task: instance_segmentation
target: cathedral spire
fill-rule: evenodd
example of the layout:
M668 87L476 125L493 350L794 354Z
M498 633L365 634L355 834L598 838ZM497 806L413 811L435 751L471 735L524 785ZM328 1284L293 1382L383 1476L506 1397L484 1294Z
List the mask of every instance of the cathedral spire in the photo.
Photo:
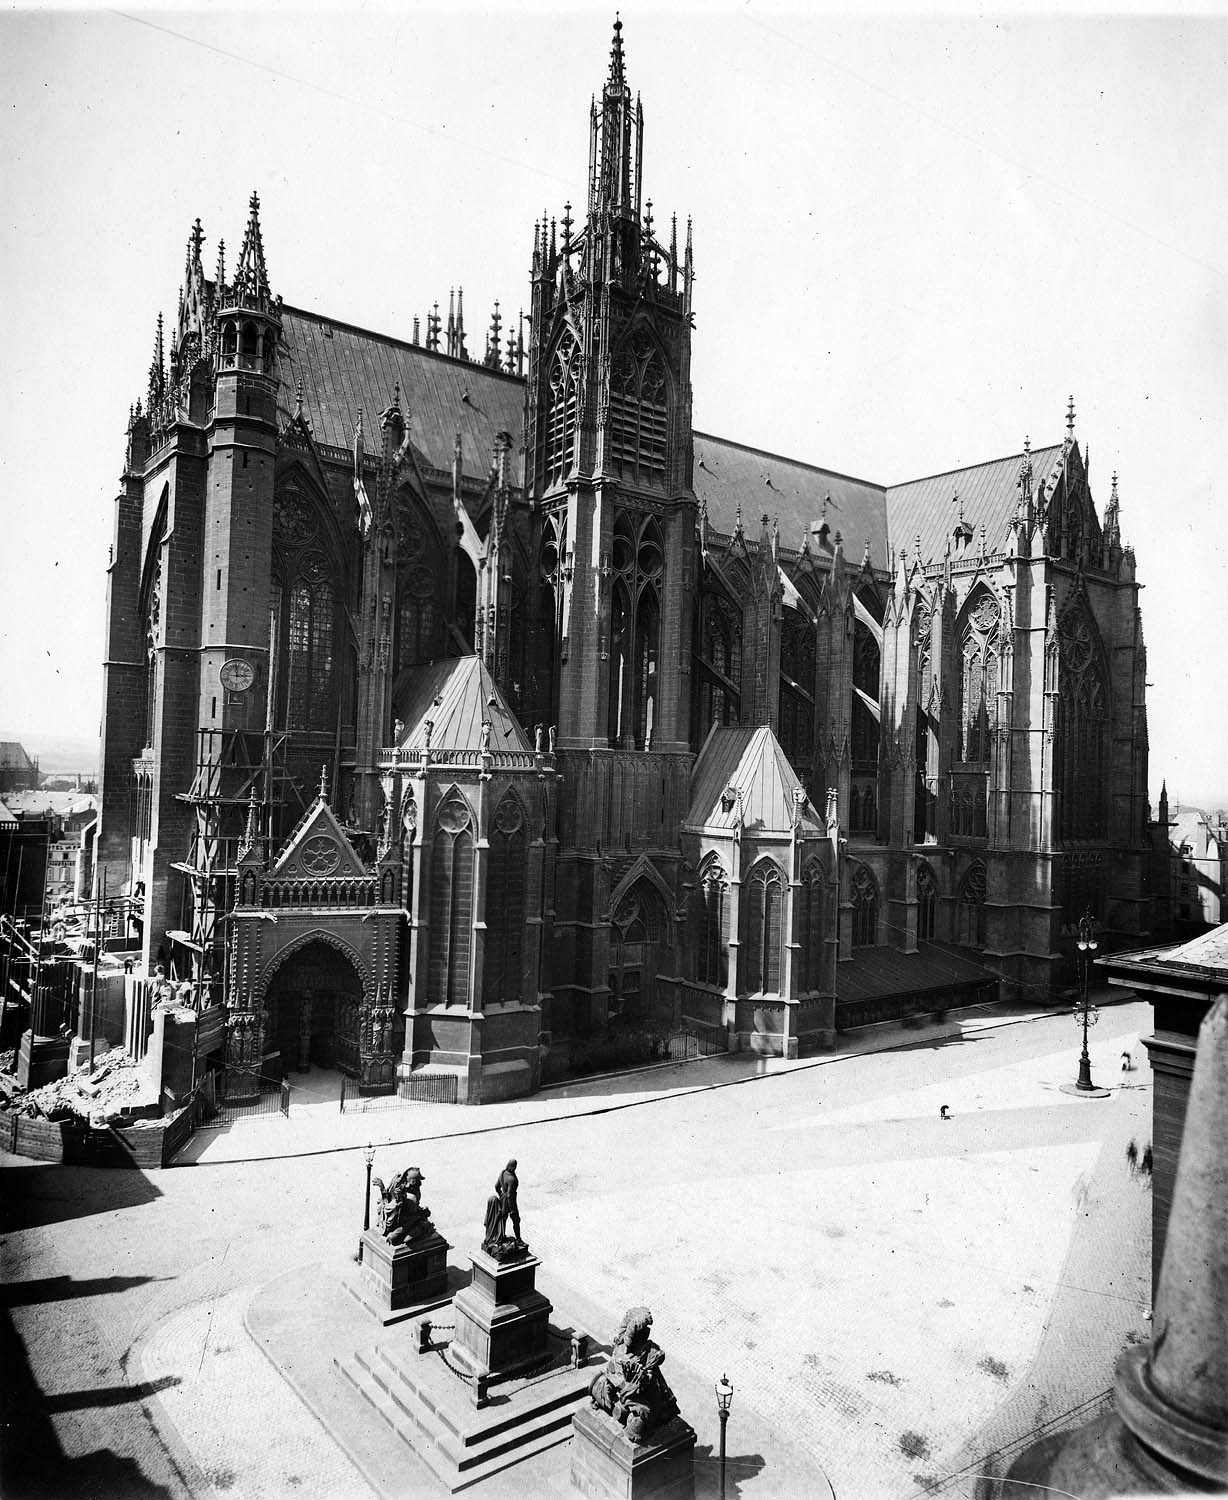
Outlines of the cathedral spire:
M609 72L606 87L608 92L612 90L621 90L625 88L625 73L622 34L622 23L618 12L616 12L610 56Z
M259 196L254 190L249 201L249 216L235 274L235 292L246 305L267 308L272 301L259 218Z
M154 346L149 373L149 384L148 399L151 406L164 395L166 384L164 345L164 324L163 315L160 311L157 318Z
M640 188L643 122L642 109L637 99L634 104L626 80L621 21L616 16L609 71L601 99L591 106L589 216L600 221L611 218L639 220L641 207Z

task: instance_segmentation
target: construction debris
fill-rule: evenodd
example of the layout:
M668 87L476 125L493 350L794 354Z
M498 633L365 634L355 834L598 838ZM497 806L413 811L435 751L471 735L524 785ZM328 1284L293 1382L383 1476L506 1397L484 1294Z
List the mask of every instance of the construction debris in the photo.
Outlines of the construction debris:
M6 1107L15 1114L52 1121L78 1121L97 1127L113 1122L158 1112L158 1093L141 1066L119 1047L103 1055L92 1074L82 1071L74 1076L56 1080L29 1092L18 1092L6 1101Z

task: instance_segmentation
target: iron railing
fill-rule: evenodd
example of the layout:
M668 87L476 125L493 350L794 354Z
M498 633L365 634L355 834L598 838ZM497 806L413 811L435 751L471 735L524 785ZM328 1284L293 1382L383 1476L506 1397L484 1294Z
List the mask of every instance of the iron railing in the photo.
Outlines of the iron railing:
M340 1113L371 1113L422 1103L456 1104L458 1099L458 1080L455 1074L418 1073L399 1081L393 1092L367 1095L360 1094L357 1080L343 1076L340 1100Z

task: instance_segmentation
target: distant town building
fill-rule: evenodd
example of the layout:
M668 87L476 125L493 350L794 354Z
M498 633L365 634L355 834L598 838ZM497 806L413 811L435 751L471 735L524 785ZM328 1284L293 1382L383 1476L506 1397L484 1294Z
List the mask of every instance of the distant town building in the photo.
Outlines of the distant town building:
M0 741L0 796L19 791L38 788L39 782L39 768L37 759L32 759L18 741Z
M655 215L642 178L643 124L616 23L608 73L576 152L591 163L583 209L534 226L526 318L492 314L483 354L468 354L462 292L406 341L284 304L270 285L255 194L237 260L206 275L200 221L191 229L177 315L157 332L148 381L130 416L109 573L99 859L112 891L144 892L146 968L163 959L197 973L228 1008L230 1081L247 1090L267 1070L325 1062L378 1089L420 1068L454 1074L462 1100L530 1090L550 1049L616 1029L680 1027L773 1054L831 1046L839 1026L994 987L1033 1001L1055 996L1071 969L1078 921L1090 908L1107 943L1137 946L1150 931L1145 657L1134 553L1122 538L1117 482L1098 511L1071 403L1058 441L889 487L693 430L691 378L694 266L690 227Z

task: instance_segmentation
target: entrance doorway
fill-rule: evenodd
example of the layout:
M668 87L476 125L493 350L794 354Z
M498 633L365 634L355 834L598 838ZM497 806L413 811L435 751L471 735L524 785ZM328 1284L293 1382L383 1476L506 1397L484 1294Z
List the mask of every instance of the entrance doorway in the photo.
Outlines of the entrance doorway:
M663 904L657 890L644 880L638 880L621 901L612 921L609 966L609 1020L612 1025L635 1029L655 1022L669 1024L670 1016L657 1016L656 976L663 967L669 972L670 953L668 924Z
M357 1076L359 1069L358 1028L362 991L361 981L352 964L338 949L323 941L314 941L293 955L276 973L267 994L269 1051L279 1054L282 1077L293 1071L308 1072L313 1066Z

